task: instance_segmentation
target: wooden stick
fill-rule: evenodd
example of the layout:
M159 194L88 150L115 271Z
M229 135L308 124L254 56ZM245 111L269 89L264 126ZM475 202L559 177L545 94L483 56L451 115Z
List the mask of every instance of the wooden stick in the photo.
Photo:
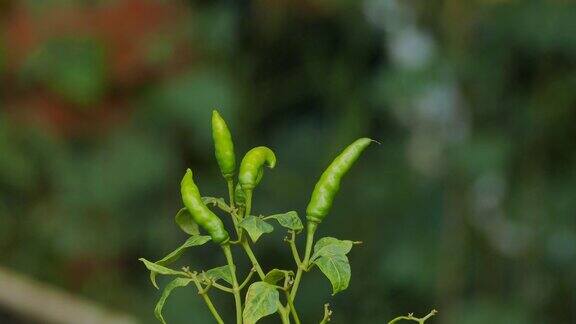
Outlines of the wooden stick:
M45 323L62 324L99 324L103 323L114 324L135 324L140 322L131 315L114 312L90 300L71 294L60 289L37 281L33 279L4 268L0 267L0 306L24 317Z

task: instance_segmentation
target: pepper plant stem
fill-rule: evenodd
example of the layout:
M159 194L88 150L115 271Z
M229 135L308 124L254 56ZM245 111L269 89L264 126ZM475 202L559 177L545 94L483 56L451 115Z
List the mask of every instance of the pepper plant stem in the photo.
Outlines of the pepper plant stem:
M290 318L289 313L279 301L278 304L278 312L280 316L281 320L283 324L290 324Z
M318 224L314 222L308 222L307 227L307 232L305 252L305 256L297 270L293 286L292 287L290 296L292 300L294 300L301 280L302 275L304 270L308 268L308 265L314 239L314 235Z
M331 318L332 312L329 308L329 304L325 304L324 307L324 315L322 319L319 324L325 324L329 322Z
M231 251L229 244L223 244L222 247L228 264L230 268L232 278L233 292L234 297L235 301L236 315L236 324L242 324L242 308L240 292L238 283L236 275L236 271Z
M208 307L211 313L217 322L219 324L224 324L224 322L216 309L207 293L203 289L197 278L193 278L193 280L198 290L204 301Z
M249 190L245 190L245 198L246 202L245 213L245 217L250 216L252 203L252 189L247 189Z
M247 255L257 272L261 280L263 280L265 276L265 274L260 265L250 246L245 236L241 242L241 244L245 251Z
M249 283L251 278L255 271L254 267L249 273L245 279L240 285L239 287L241 291L248 283Z
M227 183L229 198L230 203L230 207L234 208L234 203L235 205L234 198L234 182L233 178L228 178L230 179L226 179Z
M291 238L288 241L290 248L294 258L295 264L296 262L297 267L301 267L300 266L302 262L299 255L295 242L295 239L296 235L295 231L291 231L290 234L291 234Z
M285 291L289 310L293 317L296 324L300 324L301 323L298 315L296 310L292 299L288 291Z
M241 244L247 255L257 272L261 280L264 280L265 274L260 265L250 246L249 242L248 242L246 237L242 237ZM246 205L244 217L248 216L251 211L252 199L252 190L245 190L245 195Z
M417 323L422 324L424 324L426 320L435 315L437 312L434 308L430 313L425 316L421 318L414 317L412 313L411 313L406 316L400 316L388 322L388 324L392 324L402 320L419 322Z
M241 239L241 229L239 225L237 217L234 213L235 206L234 203L234 182L232 178L228 178L230 179L226 179L227 183L230 204L231 210L230 215L232 219L233 223L237 236L237 240L240 241Z

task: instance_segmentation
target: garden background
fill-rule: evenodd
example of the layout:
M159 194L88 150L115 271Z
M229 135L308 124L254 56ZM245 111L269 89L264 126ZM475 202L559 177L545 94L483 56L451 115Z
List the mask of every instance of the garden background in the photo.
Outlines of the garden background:
M331 298L329 282L318 272L305 276L297 305L306 324L321 319L323 303L330 302L334 310L333 323L382 323L408 311L423 315L434 307L440 312L430 323L486 324L576 323L576 6L573 1L501 0L250 0L189 1L131 0L0 0L0 279L0 323L43 323L49 320L31 311L34 307L53 312L68 312L34 296L23 296L33 305L26 309L9 302L22 290L10 290L11 275L49 290L58 289L95 307L121 313L126 322L155 323L152 312L159 293L149 284L148 273L137 257L158 258L179 245L186 238L172 220L179 207L179 180L190 166L204 195L227 195L213 155L210 126L211 109L218 108L234 133L238 157L257 144L269 146L278 154L277 168L267 173L255 194L254 212L264 214L296 210L302 216L316 178L339 150L357 137L370 136L383 144L371 146L345 179L331 215L321 227L320 234L365 242L351 252L352 278L350 289ZM209 323L210 315L193 289L175 291L165 310L170 323ZM292 265L289 250L283 246L280 228L255 248L264 265ZM197 267L221 266L224 261L216 249L205 247L188 254L182 262ZM232 311L232 304L220 298L216 304Z

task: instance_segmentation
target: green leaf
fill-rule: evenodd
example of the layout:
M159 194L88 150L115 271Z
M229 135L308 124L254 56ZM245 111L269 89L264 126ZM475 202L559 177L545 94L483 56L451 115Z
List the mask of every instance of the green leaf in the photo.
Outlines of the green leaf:
M175 221L180 228L186 233L190 235L200 235L199 227L197 223L193 220L192 216L186 208L181 208L175 216Z
M331 237L324 237L317 241L314 247L314 251L311 259L312 261L318 258L323 256L340 255L345 255L350 252L354 242L347 240L341 240Z
M164 324L167 324L162 314L162 310L165 303L169 295L171 294L172 290L178 287L183 287L188 285L193 279L189 278L176 278L167 285L163 291L162 294L155 307L154 313L156 318Z
M330 255L322 256L316 260L314 262L331 282L333 290L332 295L344 290L348 287L350 280L351 275L351 271L348 259L345 255L340 255L336 254L334 255Z
M279 298L279 294L275 287L265 282L256 282L251 284L246 294L245 307L243 313L243 319L245 324L253 324L262 318L276 312L278 308Z
M232 272L230 266L227 265L219 267L208 270L202 274L202 279L206 280L211 279L215 281L217 281L221 279L225 281L230 284L232 284Z
M198 246L202 245L211 240L211 236L191 236L179 247L155 263L162 265L166 265L174 262L179 259L179 258L185 250L193 246Z
M155 280L156 274L169 275L176 275L180 276L181 275L186 276L187 274L185 272L181 271L174 270L163 266L156 263L151 262L143 258L138 259L143 262L146 267L151 271L151 274L150 278L153 285L158 289L158 286ZM152 274L153 274L155 275L153 277Z
M186 249L193 246L197 246L202 245L211 240L211 236L191 236L179 247L161 259L155 262L156 265L165 266L170 264L174 262L179 259L179 258ZM156 281L156 277L157 273L155 271L151 271L150 275L150 279L154 287L158 288Z
M269 233L273 231L274 227L263 220L259 217L254 216L250 215L243 219L239 224L239 226L245 229L248 233L253 242L256 242L263 233Z
M202 200L205 205L213 204L212 205L217 207L228 213L229 213L233 210L228 205L225 200L224 198L208 197L202 197Z
M271 218L276 219L279 223L282 226L289 229L294 231L299 232L303 229L303 224L296 211L289 211L289 212L282 214L277 214L265 217L268 218L266 219Z
M286 278L284 277L292 276L294 275L293 271L284 270L276 269L272 269L272 270L268 272L263 280L264 281L270 284L274 285L280 280Z
M186 273L181 271L174 270L152 262L147 260L143 258L138 259L143 262L146 267L147 268L151 271L164 275L186 275Z

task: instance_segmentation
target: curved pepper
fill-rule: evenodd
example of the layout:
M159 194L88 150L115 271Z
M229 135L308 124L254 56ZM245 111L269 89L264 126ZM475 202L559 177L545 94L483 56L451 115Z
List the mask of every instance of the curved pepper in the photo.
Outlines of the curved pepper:
M251 190L258 185L263 175L263 168L265 165L272 169L276 164L276 156L272 150L264 146L260 146L252 149L246 153L241 163L239 173L239 182L243 190Z
M364 150L372 141L370 138L360 138L344 149L333 161L323 173L316 184L311 196L311 198L306 210L308 222L320 223L326 216L329 212L336 194L339 190L342 177L346 174Z
M229 240L229 235L225 228L223 223L202 201L200 193L198 188L194 182L193 177L193 172L188 168L181 182L181 195L185 206L192 216L193 220L202 228L208 232L214 242L220 244L226 244Z

